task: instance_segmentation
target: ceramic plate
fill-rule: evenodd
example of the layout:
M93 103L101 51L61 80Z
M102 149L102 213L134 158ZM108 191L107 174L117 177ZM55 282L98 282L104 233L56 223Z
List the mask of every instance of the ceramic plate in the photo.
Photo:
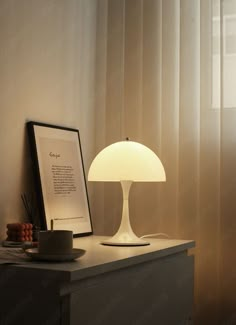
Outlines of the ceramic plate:
M35 260L47 261L56 262L60 262L71 261L75 259L80 257L85 254L85 250L81 249L78 249L74 248L70 254L56 254L58 255L50 254L41 254L39 253L37 248L32 248L30 249L26 249L25 252L28 256Z

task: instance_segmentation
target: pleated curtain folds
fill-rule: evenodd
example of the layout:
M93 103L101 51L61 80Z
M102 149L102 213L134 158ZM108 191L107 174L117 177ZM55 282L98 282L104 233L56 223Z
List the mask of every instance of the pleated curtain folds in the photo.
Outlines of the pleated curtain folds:
M194 315L196 325L236 324L236 182L236 100L231 99L235 92L234 75L236 71L236 28L234 24L235 7L236 1L204 0L99 0L97 10L96 64L95 93L95 149L96 153L108 145L128 137L149 147L159 156L165 168L167 179L166 183L135 183L130 193L130 217L134 231L139 235L154 233L166 233L172 238L196 240L195 256ZM95 216L94 229L97 234L113 235L119 226L122 206L122 197L119 183L96 183L92 197L92 211ZM230 55L226 56L225 49L227 43Z

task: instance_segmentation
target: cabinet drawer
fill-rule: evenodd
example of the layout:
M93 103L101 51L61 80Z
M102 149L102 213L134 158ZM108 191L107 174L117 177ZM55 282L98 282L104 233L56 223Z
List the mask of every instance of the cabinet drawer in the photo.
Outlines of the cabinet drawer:
M114 325L118 324L127 325L155 325L159 324L164 325L185 325L191 314L193 301L193 257L181 253L160 259L154 260L130 267L111 272L95 277L90 278L75 284L70 297L70 305L71 325Z

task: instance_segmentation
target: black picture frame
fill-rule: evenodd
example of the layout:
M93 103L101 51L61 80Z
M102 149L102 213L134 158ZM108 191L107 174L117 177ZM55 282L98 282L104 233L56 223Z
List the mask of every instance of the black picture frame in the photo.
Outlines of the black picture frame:
M90 235L93 233L86 180L85 175L81 144L79 130L71 128L31 121L26 123L30 149L33 166L33 170L35 177L37 199L40 217L40 226L41 230L55 229L72 230L75 237Z

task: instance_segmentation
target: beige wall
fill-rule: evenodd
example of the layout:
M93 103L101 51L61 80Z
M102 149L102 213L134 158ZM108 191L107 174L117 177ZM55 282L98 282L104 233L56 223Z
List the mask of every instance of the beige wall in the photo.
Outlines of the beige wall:
M95 56L96 10L96 0L0 0L0 150L1 154L0 185L0 239L4 239L6 223L22 220L27 221L20 197L21 193L31 191L30 183L32 179L28 145L25 127L26 120L32 120L78 128L80 132L86 171L91 160L93 149L93 88Z

